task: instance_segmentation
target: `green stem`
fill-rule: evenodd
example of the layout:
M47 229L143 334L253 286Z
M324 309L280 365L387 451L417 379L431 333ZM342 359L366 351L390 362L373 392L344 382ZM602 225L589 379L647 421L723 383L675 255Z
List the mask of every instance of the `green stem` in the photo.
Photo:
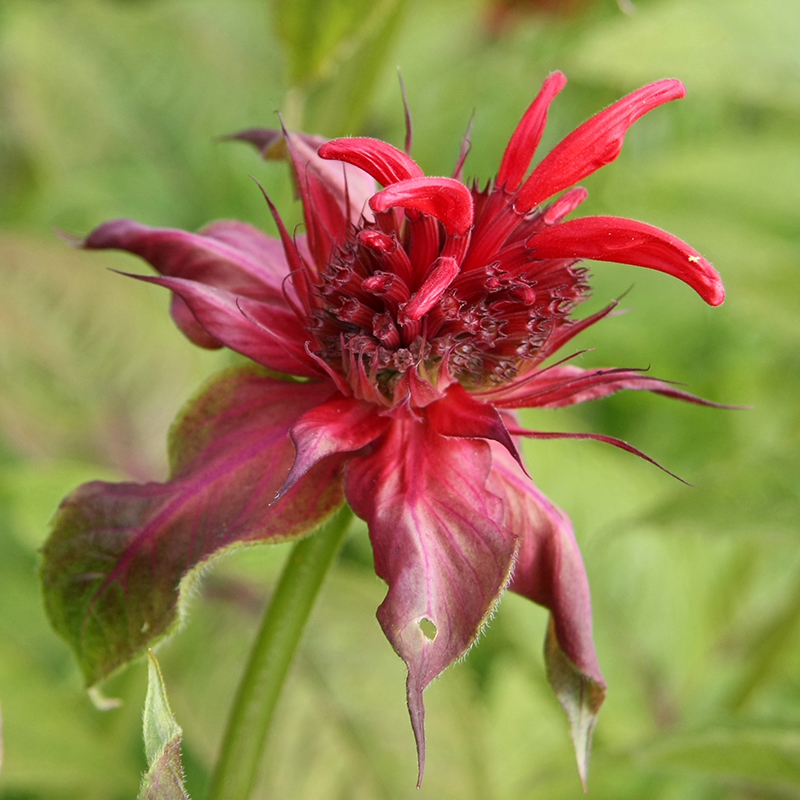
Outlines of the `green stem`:
M215 771L212 777L207 800L246 800L250 797L264 751L264 745L281 690L315 600L325 576L339 551L352 517L352 512L346 504L316 533L297 542L289 556L277 587L265 614L234 702Z

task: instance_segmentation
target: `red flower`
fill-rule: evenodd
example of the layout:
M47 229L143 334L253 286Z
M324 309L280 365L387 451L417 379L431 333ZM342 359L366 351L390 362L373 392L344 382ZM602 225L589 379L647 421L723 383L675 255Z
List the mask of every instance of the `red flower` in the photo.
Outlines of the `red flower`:
M562 362L541 366L573 337L608 314L613 305L583 320L571 316L589 289L581 257L637 265L668 273L686 282L713 306L724 300L720 277L706 260L684 242L645 223L605 216L563 221L587 195L573 184L617 157L627 128L646 112L685 93L676 79L649 84L596 115L563 140L527 175L552 100L566 82L561 72L550 75L511 137L495 180L482 190L448 177L427 177L407 154L382 141L357 137L326 142L311 136L256 130L239 134L270 156L287 149L305 213L306 234L290 237L274 209L280 242L240 222L216 222L196 235L115 220L92 232L84 247L125 249L149 261L161 276L140 278L172 290L174 321L194 343L207 347L227 346L273 372L235 371L218 380L175 427L172 480L163 484L88 484L64 506L82 535L115 532L113 567L106 565L90 596L92 613L114 585L129 587L132 575L145 582L157 563L172 582L162 601L166 622L149 624L152 638L174 618L176 583L194 565L234 542L283 539L307 533L345 499L369 527L377 573L389 586L377 617L389 641L408 666L408 702L422 770L424 765L423 691L433 679L471 647L505 587L549 608L553 619L546 653L551 681L572 720L582 777L593 720L606 692L592 639L588 583L569 520L539 492L522 466L514 438L564 436L521 430L512 413L520 407L558 408L631 388L701 402L668 384L630 369L580 369ZM638 452L618 439L584 434ZM274 372L302 377L303 382L277 379Z

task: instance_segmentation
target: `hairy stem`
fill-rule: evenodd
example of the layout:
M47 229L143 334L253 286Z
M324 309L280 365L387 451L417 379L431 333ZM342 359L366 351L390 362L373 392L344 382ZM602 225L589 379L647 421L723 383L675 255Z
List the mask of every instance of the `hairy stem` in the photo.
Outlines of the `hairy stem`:
M257 636L234 702L206 800L248 800L256 780L260 763L264 754L264 745L281 690L315 600L327 572L339 551L352 517L352 512L346 504L319 530L312 535L297 542L290 554Z

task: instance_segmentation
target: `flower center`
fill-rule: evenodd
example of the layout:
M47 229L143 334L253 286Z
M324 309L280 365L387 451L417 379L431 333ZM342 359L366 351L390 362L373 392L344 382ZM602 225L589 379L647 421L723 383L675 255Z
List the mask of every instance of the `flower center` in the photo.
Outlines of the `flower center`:
M396 401L397 382L411 369L433 384L443 371L469 389L510 381L543 359L542 352L549 337L558 329L571 324L570 313L587 292L586 270L575 266L574 259L536 260L524 241L543 226L543 214L520 215L508 201L493 209L487 206L485 194L476 193L476 207L489 213L478 215L467 247L464 238L450 234L440 222L426 214L404 215L392 211L378 214L375 221L364 221L332 255L315 290L317 303L311 326L317 355L348 380L356 395L362 394L365 379L390 405ZM498 240L497 224L506 228Z

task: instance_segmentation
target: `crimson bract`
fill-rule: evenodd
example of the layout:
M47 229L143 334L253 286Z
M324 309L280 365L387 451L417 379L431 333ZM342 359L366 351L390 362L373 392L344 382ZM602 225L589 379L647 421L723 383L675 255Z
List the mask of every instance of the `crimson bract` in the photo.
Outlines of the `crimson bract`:
M172 476L167 483L85 484L64 502L45 552L44 576L52 621L76 649L90 684L131 658L175 622L180 580L196 565L235 543L284 540L308 534L346 501L369 526L376 572L389 586L377 615L386 636L408 667L408 703L422 772L425 758L423 692L432 680L470 648L506 587L548 608L553 616L546 646L548 676L570 717L582 778L594 719L606 691L592 639L587 578L568 517L539 492L520 462L516 437L567 435L525 431L515 421L515 408L558 408L633 388L701 403L683 391L633 369L582 369L562 361L543 366L567 342L610 312L614 304L585 319L571 316L589 289L582 258L639 265L678 277L714 306L724 299L720 276L700 254L672 235L640 222L603 215L565 221L587 195L574 184L618 156L627 128L647 111L684 95L682 83L663 79L634 92L582 124L528 173L551 102L566 82L561 72L549 76L512 135L495 178L483 189L460 181L462 156L454 177L427 177L409 155L382 141L362 137L325 141L314 136L258 129L238 134L270 156L288 154L305 215L305 234L290 236L273 207L281 239L274 239L239 221L216 222L196 234L116 220L94 230L83 247L124 249L147 260L160 275L141 278L172 290L172 317L192 342L203 347L229 347L255 363L223 373L186 409L170 436ZM623 442L595 434L584 434L638 452Z

